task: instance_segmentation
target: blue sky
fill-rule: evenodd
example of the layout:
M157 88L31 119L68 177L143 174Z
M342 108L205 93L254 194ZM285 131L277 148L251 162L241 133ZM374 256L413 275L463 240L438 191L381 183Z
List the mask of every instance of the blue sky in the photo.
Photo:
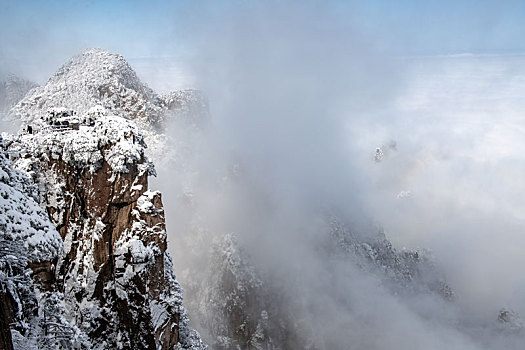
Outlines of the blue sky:
M522 39L525 33L525 26L523 20L525 13L525 1L447 1L430 1L402 0L400 1L372 1L363 7L362 26L373 32L377 32L381 36L395 35L406 46L402 49L411 54L444 54L462 52L480 53L509 52L524 51L525 43Z
M84 1L72 0L0 0L0 65L4 71L37 70L48 66L51 71L73 54L87 47L99 47L122 54L127 58L168 56L185 57L192 52L195 32L199 32L202 40L207 24L223 18L226 24L228 16L241 14L247 8L261 6L273 8L277 14L282 7L308 8L314 19L325 23L334 20L349 22L354 29L378 47L399 55L435 55L466 52L475 53L508 53L525 52L525 1L422 1L410 0L388 1L225 1L190 1L88 0ZM266 24L271 27L271 17Z

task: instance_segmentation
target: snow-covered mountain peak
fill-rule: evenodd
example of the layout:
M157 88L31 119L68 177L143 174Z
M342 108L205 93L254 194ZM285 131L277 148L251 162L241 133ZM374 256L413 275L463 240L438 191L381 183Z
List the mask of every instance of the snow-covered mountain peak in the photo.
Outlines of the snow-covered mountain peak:
M138 90L142 90L146 87L141 83L136 74L131 67L121 55L108 52L98 48L90 48L74 56L57 71L48 81L57 83L65 79L73 79L77 82L94 83L100 83L105 81L114 79L126 86Z
M19 117L28 124L38 117L42 117L54 108L66 108L73 111L80 116L95 106L101 106L112 113L154 125L158 122L165 107L163 102L156 93L140 81L135 72L122 56L99 49L88 49L73 57L52 76L45 85L32 91L12 109L11 113Z

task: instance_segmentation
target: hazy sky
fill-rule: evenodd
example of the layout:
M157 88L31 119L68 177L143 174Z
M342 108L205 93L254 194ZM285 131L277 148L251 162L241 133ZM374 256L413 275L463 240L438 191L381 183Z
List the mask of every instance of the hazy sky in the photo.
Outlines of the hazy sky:
M132 0L92 1L66 0L0 0L0 74L12 73L25 74L41 83L61 64L74 54L88 47L98 47L122 54L129 60L147 57L169 56L174 60L182 61L191 60L192 43L195 33L205 27L209 19L216 20L234 13L241 14L248 7L257 6L258 2L242 1L178 1L156 0L146 1ZM308 1L308 7L319 8L319 16L311 18L313 23L333 20L334 16L347 21L355 30L383 49L398 55L431 55L463 52L478 53L512 53L525 51L525 43L522 39L525 35L525 1L428 1L402 0L393 1ZM288 1L263 2L274 7L277 14L281 7L294 2ZM288 12L287 16L293 16L293 12Z

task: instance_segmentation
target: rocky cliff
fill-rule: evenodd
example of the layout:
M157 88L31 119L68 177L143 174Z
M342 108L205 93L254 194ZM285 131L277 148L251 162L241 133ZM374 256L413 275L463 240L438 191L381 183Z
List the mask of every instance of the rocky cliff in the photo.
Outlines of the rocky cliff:
M316 317L323 318L323 296L331 295L327 285L318 289L317 282L307 281L315 286L305 286L301 276L291 280L288 274L293 267L283 266L287 280L282 280L279 272L268 271L250 256L250 252L234 234L228 234L216 239L212 246L209 268L203 280L188 285L186 290L191 291L188 306L195 315L208 342L216 349L313 349L324 348L324 343L330 342L326 335L312 328ZM454 300L454 293L432 261L431 255L424 251L395 249L381 231L375 237L361 238L335 216L327 216L325 232L321 234L318 256L308 258L326 260L325 273L342 265L355 266L363 273L377 281L377 288L388 290L407 302L411 297L425 296L449 303ZM323 294L310 296L309 288ZM295 290L296 283L309 292ZM305 269L311 268L309 261L304 261ZM301 266L295 273L305 272ZM333 279L343 278L334 273ZM327 276L317 276L321 281ZM338 262L332 266L333 260Z
M39 205L39 189L30 178L22 172L15 170L10 159L14 154L8 151L4 140L0 138L0 258L0 329L0 344L3 349L19 348L33 348L46 345L43 334L49 320L45 314L46 306L51 299L61 300L61 295L57 290L53 291L54 275L53 271L63 248L62 240L47 214ZM51 321L63 331L70 334L70 345L74 342L75 335L80 333L62 321L59 311Z
M140 80L135 72L125 59L119 54L112 53L96 48L92 48L84 51L73 57L61 67L57 71L45 84L30 91L24 96L20 96L9 113L12 118L21 119L30 124L39 118L45 117L50 110L57 108L66 108L80 115L86 113L95 106L99 106L114 115L118 115L135 121L146 133L146 138L150 132L161 133L172 114L180 115L202 115L207 109L206 100L198 90L184 90L174 91L161 97Z
M12 259L2 265L2 273L25 277L25 285L12 287L13 293L2 294L2 310L8 322L2 325L4 343L9 344L9 333L5 325L15 324L11 331L15 348L44 347L106 349L201 349L206 348L195 331L189 327L189 320L182 303L182 289L174 276L172 262L167 250L167 236L161 193L148 190L148 176L156 174L153 165L145 154L146 146L142 132L137 125L148 125L151 129L158 122L162 103L153 92L140 83L122 57L99 50L88 50L61 68L46 85L31 92L10 113L24 119L23 131L18 135L6 135L2 148L31 187L32 211L37 211L48 229L45 239L25 228L35 214L20 215L27 206L14 206L12 220L23 228L18 238L23 242L45 242L53 237L53 249L44 247L38 258L28 257L20 262L18 269L11 269ZM31 290L30 302L11 302L26 290ZM7 284L10 279L2 278L2 283Z
M60 131L52 129L10 138L7 145L17 167L24 170L39 187L41 205L45 210L64 243L62 250L43 260L28 263L41 290L57 292L63 295L65 318L86 334L92 348L156 348L171 349L179 344L185 347L202 346L197 336L188 326L188 320L182 304L182 292L173 274L170 258L166 251L167 243L163 209L160 193L148 191L148 176L154 173L154 168L144 154L145 145L139 131L132 122L117 116L100 116L93 125Z

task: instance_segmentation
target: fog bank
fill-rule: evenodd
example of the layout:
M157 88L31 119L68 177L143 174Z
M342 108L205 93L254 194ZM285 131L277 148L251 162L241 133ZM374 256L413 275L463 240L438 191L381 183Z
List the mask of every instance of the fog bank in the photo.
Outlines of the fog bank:
M246 3L239 9L203 15L203 25L194 27L195 56L191 75L209 98L211 122L203 131L189 131L173 126L175 157L172 165L160 169L157 184L164 192L171 241L188 243L171 246L183 285L201 277L200 272L208 267L207 255L215 240L228 232L238 235L259 266L279 271L274 275L285 281L285 294L296 298L289 311L315 330L316 348L346 348L350 342L358 348L396 349L414 345L424 348L477 349L519 346L521 341L484 331L482 327L496 325L497 313L504 306L525 314L522 298L525 283L519 268L524 261L523 216L523 158L521 154L523 119L520 112L525 64L521 56L409 58L384 49L383 40L353 28L351 16L338 14L336 6L321 7L313 3L275 7ZM328 232L324 220L325 212L337 212L356 234L374 238L382 228L397 247L430 248L457 297L453 307L430 296L401 300L347 261L329 260L317 250Z

